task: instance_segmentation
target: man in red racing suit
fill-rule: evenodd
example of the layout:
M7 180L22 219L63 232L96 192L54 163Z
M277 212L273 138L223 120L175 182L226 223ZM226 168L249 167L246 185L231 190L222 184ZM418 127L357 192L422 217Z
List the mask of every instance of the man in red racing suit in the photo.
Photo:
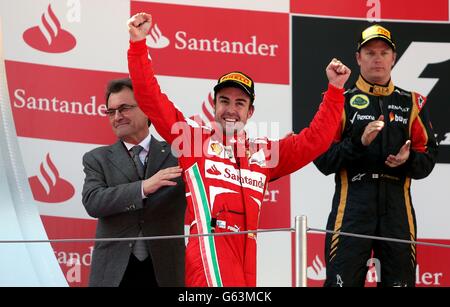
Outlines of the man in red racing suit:
M144 38L151 27L151 15L139 12L128 21L130 36L130 47L128 51L128 63L136 100L162 137L171 144L174 149L180 153L179 162L183 170L186 187L187 206L186 219L190 226L190 234L205 234L257 230L260 210L265 190L269 181L294 172L315 159L329 147L338 128L343 110L343 87L351 72L345 65L334 59L328 66L326 71L330 83L319 110L309 128L303 130L297 135L292 135L279 141L271 141L266 138L253 140L249 140L242 128L253 113L254 85L251 78L240 72L232 72L221 77L215 88L215 122L212 128L201 126L187 119L183 115L161 91L153 72ZM186 286L256 286L256 233L235 235L190 237L186 251Z

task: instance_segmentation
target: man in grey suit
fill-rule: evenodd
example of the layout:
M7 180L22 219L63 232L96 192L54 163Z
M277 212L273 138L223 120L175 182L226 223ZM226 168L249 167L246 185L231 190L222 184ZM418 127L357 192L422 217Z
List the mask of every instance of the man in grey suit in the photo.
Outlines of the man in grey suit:
M156 140L149 132L150 121L138 106L134 96L130 79L119 79L110 81L107 88L106 97L107 114L114 132L119 139L114 145L99 147L85 154L83 160L85 179L82 194L83 203L89 215L98 219L96 238L116 238L146 236L179 235L184 233L185 193L181 175L181 170L167 143ZM127 286L131 287L142 286L184 286L184 254L185 250L184 239L171 239L167 240L96 242L93 253L89 286Z

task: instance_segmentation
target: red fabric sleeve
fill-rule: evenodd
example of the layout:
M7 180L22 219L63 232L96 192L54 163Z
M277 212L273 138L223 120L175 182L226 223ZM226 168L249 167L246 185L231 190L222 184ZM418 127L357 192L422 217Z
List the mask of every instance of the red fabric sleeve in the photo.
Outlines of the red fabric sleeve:
M161 90L159 85L155 77L148 54L148 51L145 40L134 42L130 42L130 46L128 52L128 64L130 76L133 86L134 95L141 109L148 117L160 135L168 142L172 144L174 139L189 129L184 116L175 106Z
M278 164L271 170L271 179L275 179L293 172L299 169L312 161L327 150L337 135L339 135L344 105L344 89L338 89L329 83L328 89L324 96L323 100L309 127L305 128L297 135L290 136L279 141L279 158Z

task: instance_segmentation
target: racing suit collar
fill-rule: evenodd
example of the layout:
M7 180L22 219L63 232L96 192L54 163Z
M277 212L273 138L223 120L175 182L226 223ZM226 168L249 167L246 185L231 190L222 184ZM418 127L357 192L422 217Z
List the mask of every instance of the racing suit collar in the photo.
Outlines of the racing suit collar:
M360 75L356 83L356 86L362 91L368 94L376 96L387 96L391 95L395 88L393 83L391 79L389 82L386 87L384 86L373 84L367 81Z
M221 143L223 146L228 147L233 150L234 154L238 156L243 156L244 152L248 159L249 154L246 149L248 148L250 143L247 136L247 131L243 130L236 132L232 136L228 136L222 133L220 128L216 127L214 122L213 124L212 122L211 140Z
M221 143L224 145L228 146L232 145L236 146L237 144L242 145L246 146L248 143L246 130L241 130L237 132L234 133L234 135L227 135L221 132L221 128L217 127L217 123L216 122L212 122L212 129L211 133L212 139Z

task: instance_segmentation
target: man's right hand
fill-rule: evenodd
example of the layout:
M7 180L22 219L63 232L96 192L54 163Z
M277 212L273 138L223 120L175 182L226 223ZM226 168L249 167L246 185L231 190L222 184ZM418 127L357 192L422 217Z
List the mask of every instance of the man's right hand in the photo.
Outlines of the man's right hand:
M152 16L149 14L141 12L136 14L129 19L127 23L129 32L130 34L130 39L132 42L139 41L145 39L152 25Z
M178 183L170 180L181 176L182 170L179 166L174 166L176 167L171 167L164 169L159 170L156 174L149 178L143 181L143 191L145 195L148 195L154 193L159 189L164 186L174 186Z
M383 128L384 126L384 116L380 114L380 117L376 120L369 123L365 128L362 137L361 136L361 141L364 146L369 146Z

